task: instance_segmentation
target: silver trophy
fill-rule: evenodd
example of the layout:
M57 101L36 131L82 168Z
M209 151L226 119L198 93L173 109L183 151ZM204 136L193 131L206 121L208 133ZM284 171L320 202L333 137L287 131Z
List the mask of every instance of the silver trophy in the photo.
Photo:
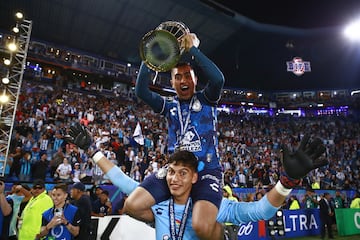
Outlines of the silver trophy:
M173 21L167 21L162 23L155 29L151 31L144 35L140 44L140 55L144 63L151 69L157 72L166 72L170 70L177 65L179 61L181 56L185 49L180 46L181 38L190 32L189 28L185 24L181 22Z

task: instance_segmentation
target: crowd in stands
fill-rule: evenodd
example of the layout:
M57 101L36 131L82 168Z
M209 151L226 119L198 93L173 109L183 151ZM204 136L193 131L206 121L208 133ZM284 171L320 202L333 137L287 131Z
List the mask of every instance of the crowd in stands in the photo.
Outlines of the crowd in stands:
M109 192L96 186L110 182L103 173L89 158L86 152L65 140L70 126L79 121L93 133L95 145L102 150L106 157L112 161L131 177L139 182L165 165L167 158L167 125L164 117L155 113L146 105L136 99L131 88L120 93L116 98L94 93L88 94L83 91L54 88L29 83L25 81L19 99L13 134L9 150L9 157L7 161L6 182L14 182L13 191L18 192L16 186L24 192L30 192L26 184L30 184L40 179L44 182L74 184L80 182L94 186L90 196L92 200L91 216L103 216L116 213L121 214L124 200L113 206L109 200ZM285 144L292 150L296 148L304 134L322 138L326 147L325 157L330 161L329 165L313 171L303 179L300 188L307 190L303 200L291 195L283 207L291 209L318 207L322 198L314 193L314 189L338 190L332 202L334 208L351 205L339 190L358 190L360 185L359 171L360 167L360 126L359 116L319 116L305 117L252 115L243 111L230 112L219 112L218 120L219 153L227 191L231 193L231 188L257 188L256 195L250 196L246 201L259 200L277 181L281 171L281 146ZM143 145L139 144L134 137L134 131L140 123L143 137ZM243 201L234 193L228 196ZM28 201L32 194L25 194ZM84 191L84 187L80 185L79 190ZM359 204L359 193L356 198Z
M152 112L147 106L136 99L130 89L116 98L88 95L81 92L64 90L58 91L31 86L25 83L20 97L16 115L15 130L11 141L7 177L11 180L29 181L38 178L48 181L104 183L108 181L98 167L93 165L86 153L64 139L70 126L79 120L94 134L95 144L103 150L106 156L137 181L142 181L145 177L164 165L166 161L166 123L163 117ZM297 146L301 137L306 133L322 138L327 148L325 157L330 161L329 165L313 172L303 180L303 187L319 184L321 189L358 189L360 185L359 175L360 161L360 125L357 117L339 117L325 116L296 118L285 116L272 117L253 115L241 112L232 113L220 112L218 118L219 152L226 183L233 187L253 187L259 184L267 186L275 183L281 170L280 155L280 146L285 143L291 148ZM145 145L140 145L134 141L133 134L137 123L140 123Z

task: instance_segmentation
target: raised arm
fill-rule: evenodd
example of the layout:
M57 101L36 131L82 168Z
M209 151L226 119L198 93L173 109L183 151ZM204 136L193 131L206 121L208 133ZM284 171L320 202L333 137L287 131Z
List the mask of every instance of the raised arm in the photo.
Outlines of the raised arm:
M273 189L264 196L260 201L248 203L242 202L235 202L224 199L222 201L218 216L217 221L222 222L230 222L237 224L253 221L264 220L271 218L275 214L277 209L281 206L287 196L291 193L292 189L300 183L301 178L305 176L314 169L327 165L328 161L319 157L325 152L325 148L321 140L317 138L310 142L310 137L306 135L302 140L299 147L296 151L291 153L286 147L283 147L283 154L282 161L285 171L280 178L280 179Z
M93 160L109 178L113 184L119 188L125 194L129 195L138 187L139 183L134 180L121 171L121 169L115 165L109 160L105 156L101 151L96 151L96 149L93 149L94 145L92 145L92 137L89 131L83 126L77 123L71 127L69 132L70 136L67 136L67 140L72 142L79 147L89 152ZM152 211L150 208L141 212L136 218L141 220L145 222L154 222L154 216Z
M193 47L189 49L189 54L193 55L195 61L197 65L202 71L208 82L204 90L207 100L212 103L216 103L219 101L221 94L222 89L225 81L224 76L218 67L206 56L197 48Z
M164 99L158 94L154 92L150 91L149 86L151 75L151 70L143 63L142 63L136 80L135 89L135 93L137 97L138 97L152 108L155 112L160 113L162 110L164 103Z

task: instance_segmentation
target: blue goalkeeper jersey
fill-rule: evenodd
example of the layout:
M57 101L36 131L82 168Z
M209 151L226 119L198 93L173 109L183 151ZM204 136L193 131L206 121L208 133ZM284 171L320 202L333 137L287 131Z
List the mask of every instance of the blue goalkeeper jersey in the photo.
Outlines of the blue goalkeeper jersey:
M274 216L278 208L272 206L265 195L260 201L252 202L236 202L223 198L220 207L217 218L217 222L223 223L226 222L230 222L236 225L253 221L255 222L259 220L269 219ZM151 207L155 218L156 238L158 240L171 240L169 214L169 200L167 200L155 205ZM192 209L190 209L183 237L183 240L195 240L199 239L192 227ZM178 233L185 205L174 204L176 232Z
M242 223L246 223L251 221L266 220L274 216L278 208L271 205L267 198L267 194L257 202L237 202L224 198L222 199L217 218L217 222L223 223L228 222L238 225ZM155 221L156 237L157 240L170 240L170 231L169 208L170 200L166 200L157 204L151 207ZM135 181L123 173L118 166L114 166L106 173L115 186L116 186L123 192L129 195L135 190L139 183ZM183 239L186 240L198 239L192 227L192 209L190 207L185 228ZM185 205L174 204L174 211L176 231L178 233L185 206Z
M219 161L218 144L216 128L217 124L217 112L216 105L209 104L205 98L203 92L197 92L190 101L181 101L176 97L170 101L165 101L164 109L162 113L168 118L168 150L171 155L176 149L186 150L194 153L198 158L198 160L203 162L206 169L211 169L220 168Z
M194 153L202 163L199 170L206 169L213 169L220 168L219 160L217 134L216 130L217 120L217 112L216 107L221 95L222 88L224 84L224 76L214 63L203 54L199 49L192 47L188 53L193 57L197 65L202 71L207 84L203 90L195 93L190 101L179 101L178 97L170 98L162 97L155 92L150 91L149 87L149 83L151 79L151 71L142 63L139 74L136 81L135 90L136 95L151 107L155 112L160 113L167 117L168 121L168 151L171 153L178 148L190 151Z

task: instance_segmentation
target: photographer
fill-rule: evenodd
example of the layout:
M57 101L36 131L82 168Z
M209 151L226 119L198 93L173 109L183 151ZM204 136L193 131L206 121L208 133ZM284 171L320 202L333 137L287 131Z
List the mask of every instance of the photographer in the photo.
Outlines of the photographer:
M52 191L51 195L54 205L54 207L47 210L42 214L42 221L41 232L36 235L36 239L40 239L45 236L47 236L47 239L63 239L68 240L72 239L79 234L79 225L81 221L80 215L77 207L71 204L67 204L66 201L68 195L67 190L67 184L57 184Z

